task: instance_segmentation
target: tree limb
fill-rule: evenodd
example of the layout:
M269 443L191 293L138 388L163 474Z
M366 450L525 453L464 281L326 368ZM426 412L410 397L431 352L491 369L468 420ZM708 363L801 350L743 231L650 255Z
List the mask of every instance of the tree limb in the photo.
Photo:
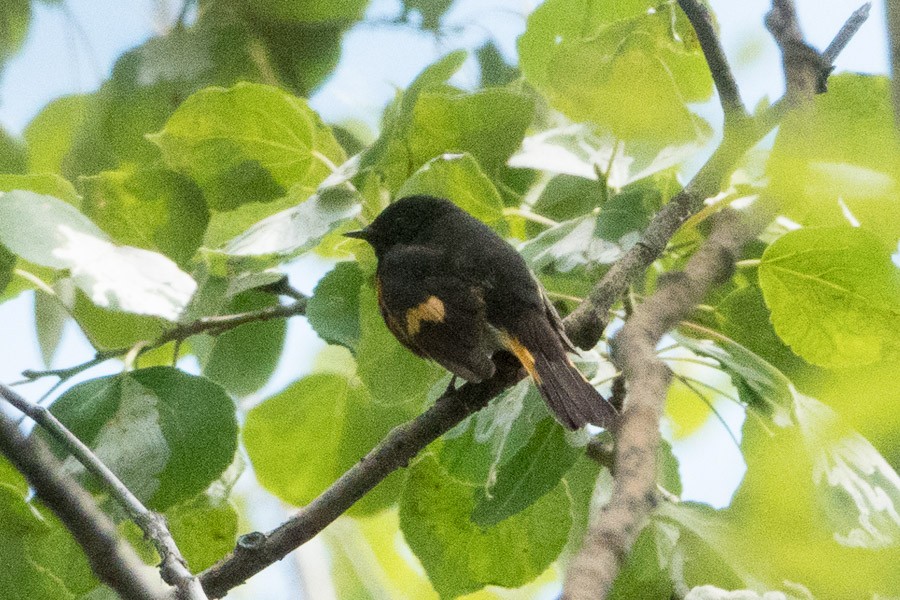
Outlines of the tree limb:
M141 561L132 547L119 538L114 524L96 505L90 495L72 478L64 473L62 466L42 442L33 436L25 438L13 421L0 411L0 450L26 478L38 497L60 520L84 551L93 571L102 582L116 591L121 597L136 600L161 600L171 597L162 581L150 575L146 565Z
M889 42L891 65L891 78L895 127L898 137L900 137L900 5L897 1L888 0L887 5L888 41Z
M466 383L458 389L445 393L431 408L415 419L391 432L381 443L312 502L269 534L253 533L241 537L233 553L199 575L205 589L210 598L218 598L312 538L390 474L405 465L424 448L468 416L484 407L495 396L524 376L516 367L507 365L490 380L477 384ZM568 335L576 345L585 349L594 348L607 324L608 311L632 282L662 254L671 238L684 222L703 207L704 200L717 194L742 155L775 126L782 112L770 112L764 118L749 120L746 126L727 128L721 144L689 183L655 215L637 243L618 260L592 290L590 294L564 321ZM654 422L654 432L659 424Z
M742 223L737 213L727 210L714 217L716 222L708 241L692 256L683 273L668 274L657 292L637 308L614 342L613 360L624 374L627 384L627 401L616 433L613 494L609 502L595 519L580 551L570 563L564 587L564 600L593 600L606 597L645 521L657 502L657 456L660 440L659 423L671 375L663 360L657 357L655 348L662 336L690 314L712 287L730 278L741 248L761 230L764 223L748 226Z
M140 501L95 454L57 419L47 408L31 403L4 384L0 383L0 395L16 408L34 420L59 442L90 472L96 477L123 508L154 545L161 558L160 572L163 580L178 589L178 600L207 600L197 579L190 573L162 515L149 511Z
M730 66L725 55L708 10L699 0L678 0L679 5L690 21L699 41L718 93L725 117L725 126L729 127L733 122L746 119L748 115L740 96L739 89Z

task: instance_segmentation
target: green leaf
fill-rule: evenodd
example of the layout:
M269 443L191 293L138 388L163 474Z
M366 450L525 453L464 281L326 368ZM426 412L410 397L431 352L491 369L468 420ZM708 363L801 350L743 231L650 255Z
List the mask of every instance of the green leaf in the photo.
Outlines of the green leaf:
M386 111L382 133L378 140L364 152L361 161L362 172L376 171L390 191L396 191L410 175L430 160L447 153L470 153L488 176L495 176L519 145L532 119L534 108L533 98L523 93L504 88L495 88L466 94L445 83L461 66L466 57L465 52L454 52L427 68Z
M253 18L246 22L251 31L265 45L272 65L282 83L301 96L308 97L325 81L338 65L341 55L341 43L346 26L344 22L332 23L301 23Z
M69 271L74 282L97 306L138 314L156 316L175 322L197 286L192 278L183 272L169 259L156 253L136 248L115 245L98 227L71 205L54 197L19 190L0 194L0 243L25 260L50 268Z
M243 439L258 479L262 486L286 502L300 506L308 504L378 443L390 429L401 421L405 415L378 405L372 399L365 387L357 381L338 374L324 373L307 376L250 410L243 428ZM386 507L394 501L406 474L398 472L389 477L363 499L361 511L368 512Z
M291 206L256 223L218 250L207 251L206 255L216 273L222 275L243 271L256 271L268 269L313 248L330 233L357 216L361 209L357 194L343 187L322 188L311 196L293 196L293 192L304 190L293 187L287 199Z
M319 2L315 0L259 0L249 5L250 11L255 15L283 21L306 23L351 22L361 19L369 0L348 0L341 2Z
M385 406L406 406L410 411L422 405L429 390L442 375L444 371L435 364L418 357L400 344L387 328L379 311L375 292L369 284L360 287L360 338L356 354L359 376L368 388L375 402Z
M200 245L210 216L200 190L187 178L158 167L135 170L107 171L81 180L84 195L83 212L116 242L159 252L168 256L180 264L186 264Z
M452 598L491 584L512 587L524 585L537 577L556 559L566 542L571 525L570 500L560 484L527 509L494 527L483 529L471 522L470 517L474 504L474 487L456 481L443 469L432 455L425 455L411 470L400 508L400 525L407 543L421 562L441 598Z
M475 496L475 506L471 515L472 522L484 528L493 526L527 508L555 487L566 472L584 451L583 447L572 447L564 430L553 418L546 418L537 425L533 435L525 446L500 467L496 482L489 489L479 488Z
M0 295L6 289L12 279L17 260L15 255L10 252L0 244Z
M444 442L436 453L442 467L458 480L488 488L496 482L501 465L517 454L530 440L538 423L543 421L549 414L538 392L529 380L522 380L518 384L507 390L481 410L469 417L444 436Z
M766 168L771 192L779 198L781 210L791 219L806 226L827 226L846 225L848 211L863 228L876 235L885 244L895 247L900 236L896 223L900 222L900 204L896 200L900 190L900 146L895 135L889 78L882 76L843 73L829 78L827 94L817 95L810 106L789 116L781 125Z
M584 2L577 0L548 0L529 17L526 31L519 41L521 67L526 79L545 94L552 105L574 121L589 121L601 126L617 138L627 140L651 140L682 143L705 137L708 133L708 125L690 112L685 103L705 100L712 93L712 82L701 52L691 41L692 35L679 10L670 4L659 5L647 0L632 0L624 3Z
M175 506L166 512L166 518L169 528L192 572L199 572L209 567L233 550L238 531L238 515L233 505L223 498L214 498L206 494L202 494L191 500Z
M29 0L9 0L0 7L0 73L5 62L19 51L25 41L31 19L31 6Z
M163 510L197 494L218 478L232 461L237 445L237 428L234 405L222 388L206 379L189 375L170 367L153 367L119 375L89 380L70 389L53 404L52 411L77 437L90 446L101 460L141 499L155 510Z
M309 322L320 338L331 344L341 344L354 352L357 348L360 336L360 307L359 302L360 288L363 283L363 274L356 262L342 262L319 281L307 306L306 316Z
M34 173L61 173L63 169L63 161L72 148L76 134L84 122L92 96L87 95L72 95L58 98L48 103L28 125L23 133L28 149L28 171Z
M35 292L34 301L34 312L38 343L44 365L49 367L60 343L65 325L69 317L68 313L57 298L38 288Z
M202 353L203 375L221 385L232 394L239 397L247 396L261 389L268 381L274 372L283 349L287 326L286 319L271 320L245 324L210 339L209 349ZM256 290L248 290L236 296L225 308L225 314L234 314L255 311L278 305L278 296ZM197 349L197 341L192 339L192 343Z
M133 347L137 342L157 339L167 327L167 322L157 317L123 312L98 306L80 290L75 289L71 279L66 278L58 281L54 286L58 298L76 321L94 348L100 350Z
M410 196L420 194L449 199L473 216L495 227L504 227L503 200L492 182L480 168L476 160L469 154L456 155L452 154L445 154L427 162L406 181L397 192L398 197Z
M440 31L440 23L442 18L452 4L454 0L403 0L403 9L404 17L409 21L409 12L414 11L418 12L421 19L421 23L420 27L424 30L438 32Z
M81 207L81 198L70 182L58 175L52 174L25 174L23 175L0 175L0 192L8 192L16 190L24 190L44 195L53 196L62 200L77 208Z
M327 128L303 100L273 87L256 84L242 83L228 89L208 88L191 95L171 116L162 131L149 137L161 150L168 166L193 178L202 188L210 209L227 212L250 202L268 202L284 196L287 190L295 184L316 186L331 172L331 166L345 160L342 150Z
M759 280L776 332L796 353L811 363L825 367L859 366L900 356L900 275L891 261L890 253L875 236L861 229L846 226L795 230L779 238L764 252L759 269Z

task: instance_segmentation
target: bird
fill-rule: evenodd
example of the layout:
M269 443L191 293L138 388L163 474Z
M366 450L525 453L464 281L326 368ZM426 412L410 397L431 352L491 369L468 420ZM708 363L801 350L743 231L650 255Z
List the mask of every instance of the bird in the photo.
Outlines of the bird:
M610 429L618 412L582 375L567 354L576 350L564 331L563 323L546 292L518 252L488 226L447 199L416 194L396 200L379 213L371 223L361 230L344 233L347 237L365 240L373 249L377 260L375 287L380 311L388 329L401 343L418 356L435 361L456 376L475 384L490 378L495 372L494 354L503 350L513 355L530 376L553 415L563 425L573 431L589 424Z

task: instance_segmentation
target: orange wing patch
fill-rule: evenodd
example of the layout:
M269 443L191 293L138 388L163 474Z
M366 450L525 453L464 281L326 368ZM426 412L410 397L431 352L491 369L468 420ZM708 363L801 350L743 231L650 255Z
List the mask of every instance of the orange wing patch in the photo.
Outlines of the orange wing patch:
M432 295L427 298L424 302L415 307L408 309L406 314L407 326L407 332L409 336L416 336L420 330L422 322L433 322L440 323L444 321L446 315L444 303L437 297Z
M514 354L537 385L540 385L541 379L536 370L534 356L518 339L505 331L500 331L501 342L505 348Z

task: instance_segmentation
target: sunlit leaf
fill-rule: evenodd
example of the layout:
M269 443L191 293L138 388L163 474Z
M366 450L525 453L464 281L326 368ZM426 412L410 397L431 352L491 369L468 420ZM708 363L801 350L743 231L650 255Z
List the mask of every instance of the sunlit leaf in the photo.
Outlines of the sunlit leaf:
M115 245L99 228L72 206L56 198L25 191L12 191L0 195L0 242L11 251L26 260L53 269L67 269L76 284L98 306L139 314L157 316L175 322L196 288L195 282L169 259L157 253L137 248Z
M343 262L338 265L318 283L308 304L306 314L308 321L319 336L328 343L339 344L356 351L360 336L360 318L359 291L363 281L363 275L356 262Z
M864 365L883 359L896 358L900 352L900 273L892 263L889 251L871 234L860 228L843 227L800 229L779 237L764 253L759 269L759 280L776 333L799 355L811 363L826 367Z
M83 95L72 95L58 98L48 103L28 125L23 134L28 147L28 170L33 173L62 173L64 159L72 147L74 137L81 126L86 115L91 96Z

